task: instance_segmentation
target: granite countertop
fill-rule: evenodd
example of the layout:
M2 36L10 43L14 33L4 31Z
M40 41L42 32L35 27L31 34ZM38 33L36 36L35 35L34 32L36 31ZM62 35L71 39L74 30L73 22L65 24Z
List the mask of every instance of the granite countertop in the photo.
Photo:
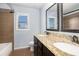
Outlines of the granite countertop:
M68 37L60 36L53 34L45 35L47 34L35 34L35 35L41 43L47 47L51 52L57 56L72 56L72 55L67 53L60 50L54 46L53 47L53 43L58 42L62 42L69 43L79 46L79 45L75 43L70 40L72 38Z

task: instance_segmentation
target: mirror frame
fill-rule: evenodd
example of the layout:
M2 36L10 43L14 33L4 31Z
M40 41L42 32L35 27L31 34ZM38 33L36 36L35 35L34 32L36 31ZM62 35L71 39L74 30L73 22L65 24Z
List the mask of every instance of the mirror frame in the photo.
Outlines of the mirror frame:
M63 25L63 3L61 3L61 31L64 32L70 32L75 33L79 33L79 30L64 30ZM77 9L72 11L71 11L64 14L64 15L77 11L79 11L79 9Z
M59 3L55 3L49 7L46 11L46 30L51 31L59 31ZM55 5L57 4L57 29L47 29L47 11Z

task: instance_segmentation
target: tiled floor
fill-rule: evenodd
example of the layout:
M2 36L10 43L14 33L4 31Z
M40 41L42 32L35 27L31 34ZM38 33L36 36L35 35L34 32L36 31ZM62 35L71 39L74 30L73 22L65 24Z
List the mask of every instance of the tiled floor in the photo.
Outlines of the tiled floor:
M12 52L10 56L32 56L33 53L30 51L30 48L25 48L23 49L18 49L13 52Z

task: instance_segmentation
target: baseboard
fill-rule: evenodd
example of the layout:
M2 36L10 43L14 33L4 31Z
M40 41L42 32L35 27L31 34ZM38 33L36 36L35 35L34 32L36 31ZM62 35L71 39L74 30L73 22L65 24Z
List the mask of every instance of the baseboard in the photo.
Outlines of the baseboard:
M14 48L14 50L26 48L29 48L31 46L26 46L22 47Z

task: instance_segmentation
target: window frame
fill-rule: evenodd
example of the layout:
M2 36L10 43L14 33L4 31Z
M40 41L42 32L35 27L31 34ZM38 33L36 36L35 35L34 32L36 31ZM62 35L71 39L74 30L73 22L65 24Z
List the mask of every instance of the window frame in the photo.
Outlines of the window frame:
M26 13L16 13L16 30L29 30L29 15ZM19 23L19 16L27 16L27 28L23 29L22 29L18 27Z

